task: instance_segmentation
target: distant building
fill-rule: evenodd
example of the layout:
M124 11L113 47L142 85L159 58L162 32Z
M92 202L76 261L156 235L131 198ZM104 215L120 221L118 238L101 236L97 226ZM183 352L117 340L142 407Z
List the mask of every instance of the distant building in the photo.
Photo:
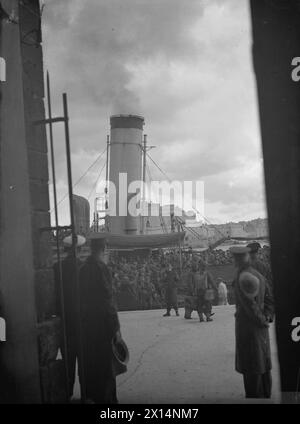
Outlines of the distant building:
M232 222L218 225L204 225L189 227L187 225L187 230L185 240L185 247L206 247L222 239L222 237L232 237L259 238L264 237L268 238L269 234L268 229L268 220L259 218L254 220L235 223Z

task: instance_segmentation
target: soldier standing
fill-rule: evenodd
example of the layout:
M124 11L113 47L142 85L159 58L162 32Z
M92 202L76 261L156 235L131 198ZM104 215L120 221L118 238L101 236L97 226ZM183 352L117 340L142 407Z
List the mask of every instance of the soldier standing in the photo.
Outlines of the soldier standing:
M234 247L230 249L233 256L235 265L237 272L234 284L236 299L236 312L235 316L236 330L236 371L243 374L245 393L247 398L271 398L271 393L272 382L271 375L271 359L269 335L269 320L265 308L266 282L265 278L256 270L251 266L249 253L250 249L246 247Z
M86 394L87 398L96 403L103 404L112 404L117 403L116 384L116 378L113 367L113 356L112 343L113 339L121 340L119 319L112 297L112 282L110 272L105 262L105 252L106 242L104 238L91 240L91 254L82 266L80 270L80 296L82 320L83 340L83 364L85 376L86 390Z
M170 265L169 263L168 268L165 272L163 277L165 285L165 299L166 303L167 311L163 316L170 316L170 312L173 307L174 309L177 317L179 315L177 299L177 286L178 278L177 274L173 268L171 264Z
M78 334L78 304L74 258L71 246L72 246L72 236L68 236L63 239L64 249L67 254L66 258L59 264L58 262L54 264L55 289L56 293L56 312L58 316L62 317L62 303L60 281L60 265L61 267L63 302L65 321L65 333L67 354L65 351L63 343L62 346L62 356L64 360L67 355L69 384L69 397L71 398L73 394L73 390L75 379L76 361L79 357ZM77 251L87 242L83 236L77 236ZM77 269L79 269L83 262L77 257Z
M215 296L216 286L214 281L211 275L207 270L206 264L203 260L199 260L199 269L200 277L198 281L196 281L196 290L198 302L197 303L197 309L200 321L200 322L204 322L204 314L208 323L214 320L210 317L215 314L212 311L212 302Z
M187 294L185 298L185 313L184 318L187 319L192 319L192 312L197 309L198 302L197 297L196 284L197 276L199 275L197 262L196 264L195 260L192 264L192 269L188 276L187 287L186 286L187 292Z

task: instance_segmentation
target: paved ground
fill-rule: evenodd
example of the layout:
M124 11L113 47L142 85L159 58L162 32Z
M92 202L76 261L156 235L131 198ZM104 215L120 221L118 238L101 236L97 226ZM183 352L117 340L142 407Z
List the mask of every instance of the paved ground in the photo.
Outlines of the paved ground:
M214 321L210 323L200 323L194 311L194 320L183 320L183 310L180 317L162 317L162 311L148 311L126 312L120 313L123 336L130 348L131 357L128 371L125 375L118 377L118 387L119 399L121 403L160 403L169 402L178 403L221 402L240 402L244 400L243 391L242 377L234 371L234 307L230 306L214 307ZM278 370L274 339L274 328L271 329L271 336L274 368L273 372L274 388L274 401L279 401L278 386Z
M130 361L127 373L118 377L118 396L120 403L208 403L245 402L241 375L234 371L234 306L220 306L214 308L214 321L209 323L200 323L194 311L194 320L184 320L183 315L183 310L180 311L181 316L162 317L163 310L149 311L123 312L119 313L123 336L130 349ZM273 397L271 402L279 402L279 381L273 325L271 331L271 340L273 356Z

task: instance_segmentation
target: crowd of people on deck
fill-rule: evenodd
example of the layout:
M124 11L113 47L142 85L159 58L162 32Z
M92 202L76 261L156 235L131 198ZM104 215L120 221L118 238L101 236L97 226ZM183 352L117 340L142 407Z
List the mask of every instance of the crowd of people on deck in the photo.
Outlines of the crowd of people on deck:
M135 299L140 309L150 309L153 307L160 307L162 303L162 298L161 271L158 263L152 259L148 260L137 259L133 260L123 258L117 259L111 258L108 265L111 271L113 286L113 296L117 304L118 298L122 296L122 294L127 293Z
M212 249L214 250L210 250L202 252L200 254L201 259L205 261L210 265L224 265L231 264L233 263L233 259L232 254L231 254L229 249L225 250L221 249ZM259 259L267 263L269 263L270 257L270 247L267 245L263 245L258 254Z
M137 309L145 309L160 308L165 305L165 290L166 280L165 275L170 264L178 276L177 281L178 294L188 295L189 291L189 276L193 269L193 264L198 261L205 263L208 267L213 266L232 264L233 260L229 250L217 249L199 252L187 251L182 252L181 259L179 252L175 250L165 251L157 251L149 257L138 257L128 258L111 255L108 265L112 274L113 290L113 295L116 302L126 293L133 297L136 301ZM269 266L270 252L269 246L265 245L259 250L259 259ZM227 284L219 279L216 284ZM221 286L221 290L226 289ZM181 273L180 270L180 261L181 263Z

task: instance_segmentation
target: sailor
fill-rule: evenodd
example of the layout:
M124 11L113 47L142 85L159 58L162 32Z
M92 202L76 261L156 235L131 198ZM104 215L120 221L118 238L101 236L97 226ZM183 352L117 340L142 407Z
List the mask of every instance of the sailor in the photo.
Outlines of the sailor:
M75 265L72 247L72 236L68 236L63 239L64 250L68 254L59 266L58 262L54 264L55 287L56 297L56 314L62 318L62 303L60 281L60 266L61 268L62 285L63 295L63 303L65 319L66 340L69 386L69 398L72 398L75 380L76 360L79 356L78 337L78 302L75 271ZM86 240L83 236L78 235L76 239L77 247L77 252L79 252L82 246L85 244ZM65 359L66 355L64 343L61 343L62 358ZM77 257L77 269L79 269L83 262Z
M269 320L265 310L266 279L256 270L250 264L249 248L240 246L230 248L236 268L236 277L234 283L236 302L236 312L235 316L236 332L236 371L243 375L245 394L247 398L270 398L272 385L271 374L271 359L269 335Z
M108 267L105 262L106 240L103 236L102 238L91 239L91 254L85 261L80 270L80 298L82 318L83 358L83 366L85 378L86 394L87 399L98 404L113 404L117 403L116 383L116 376L113 369L113 355L112 340L121 340L120 326L117 312L112 297L112 278Z

